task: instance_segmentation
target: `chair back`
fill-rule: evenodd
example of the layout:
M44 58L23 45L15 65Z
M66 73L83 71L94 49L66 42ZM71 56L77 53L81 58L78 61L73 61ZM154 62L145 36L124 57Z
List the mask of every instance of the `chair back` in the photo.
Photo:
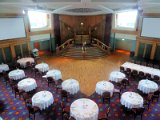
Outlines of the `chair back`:
M120 66L120 72L124 72L125 71L124 67Z
M31 64L28 60L26 63L27 68L28 67L32 65Z
M151 79L151 74L147 73L146 72L146 77L147 79Z
M137 70L133 70L132 73L133 75L137 75L138 73L138 71Z
M136 109L136 114L139 115L143 114L143 113L145 110L145 108L143 107L139 108Z
M19 94L19 90L17 85L15 85L14 88L15 92L18 92Z
M155 75L154 74L153 78L156 82L157 81L159 80L159 76Z
M68 92L65 90L61 90L61 93L62 97L68 97Z
M140 71L139 70L139 75L142 76L144 76L144 72Z
M128 71L126 72L131 72L131 69L129 68L125 69Z
M160 91L158 90L154 92L154 95L159 95L160 93Z
M110 92L107 92L107 91L103 93L102 96L104 98L110 98Z
M55 80L51 77L47 77L47 79L50 83L51 82Z
M160 67L158 64L154 64L154 66L153 67L157 69L159 69Z
M30 113L34 113L34 109L30 103L27 103L26 105L27 109L29 112Z

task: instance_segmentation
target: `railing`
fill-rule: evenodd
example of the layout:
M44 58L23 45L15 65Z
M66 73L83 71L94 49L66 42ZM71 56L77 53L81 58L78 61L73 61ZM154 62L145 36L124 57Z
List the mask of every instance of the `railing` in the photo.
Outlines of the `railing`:
M110 47L106 45L102 42L99 40L95 38L93 38L92 41L92 45L97 47L101 49L103 51L109 54L110 54Z
M62 52L66 49L73 45L74 43L74 39L70 39L68 40L56 48L56 54L60 54Z

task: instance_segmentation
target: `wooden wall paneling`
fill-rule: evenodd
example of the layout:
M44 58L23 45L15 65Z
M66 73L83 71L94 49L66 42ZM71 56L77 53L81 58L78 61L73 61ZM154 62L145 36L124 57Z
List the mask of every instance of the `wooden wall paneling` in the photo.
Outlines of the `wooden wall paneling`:
M139 50L138 54L138 57L143 58L144 53L145 43L140 42L139 48L138 52Z
M152 47L150 59L153 60L154 60L156 51L156 42L155 44L154 42Z
M16 54L14 45L12 45L10 46L12 57L15 58L16 58Z
M135 57L139 56L138 55L140 43L139 41L136 41L136 48L135 53Z
M27 42L28 50L29 56L31 53L31 49L30 42Z
M5 62L3 56L2 52L2 48L0 48L0 63L4 63Z
M22 44L20 44L20 51L23 58L24 56L23 51Z
M59 45L57 46L61 45L61 41L60 28L60 24L59 15L58 14L54 14L54 27L53 25L55 36L56 41L56 45Z
M151 52L153 45L154 44L146 44L146 49L144 58L149 59L151 59Z
M105 23L104 28L104 43L109 46L110 42L110 37L111 31L112 25L111 27L112 23L112 14L107 14L105 18L105 22L104 25Z
M6 63L6 54L5 56L4 48L2 48L2 53L3 59Z
M21 51L20 45L15 45L13 50L15 53L15 57L13 58L19 57L17 56L22 56Z
M144 44L144 48L143 55L143 59L145 57L146 53L147 44Z
M160 44L157 44L156 46L156 50L154 58L157 62L158 60L160 64Z
M9 62L11 62L13 57L12 58L11 48L9 47L4 47L6 48L2 48L4 49L4 52L6 59L7 64Z

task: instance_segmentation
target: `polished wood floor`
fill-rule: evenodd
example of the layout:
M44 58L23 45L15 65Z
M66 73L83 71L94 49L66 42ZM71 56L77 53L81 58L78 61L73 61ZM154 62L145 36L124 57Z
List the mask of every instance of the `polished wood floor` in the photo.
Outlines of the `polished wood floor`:
M63 80L69 79L72 78L78 80L80 84L80 88L81 92L89 96L90 95L95 92L95 87L97 82L103 80L108 80L109 78L109 74L113 71L119 71L119 68L121 64L122 64L129 59L129 53L125 51L119 50L115 51L117 52L112 53L108 56L103 57L98 59L82 60L72 59L73 58L57 57L51 55L49 56L43 56L39 62L43 61L49 64L50 69L59 69L62 73Z

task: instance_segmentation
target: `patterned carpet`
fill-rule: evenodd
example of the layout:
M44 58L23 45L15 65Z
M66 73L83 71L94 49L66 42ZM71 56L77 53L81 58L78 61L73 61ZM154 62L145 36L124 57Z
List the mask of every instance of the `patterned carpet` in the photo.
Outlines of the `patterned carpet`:
M26 109L24 100L18 96L17 97L16 99L14 96L14 92L13 94L11 88L8 84L7 87L4 80L2 76L0 79L0 103L3 102L4 104L4 106L5 109L0 115L4 120L29 120L28 114L28 110ZM53 93L54 99L55 102L56 100L55 109L56 107L55 111L53 108L55 108L52 106L50 107L46 110L39 113L36 113L36 120L62 120L62 113L61 115L62 110L60 106L61 97L60 92L57 92L55 88L51 85L49 88L47 85L47 81L39 76L35 77L33 72L30 72L30 70L25 70L26 76L29 77L35 78L37 82L38 87L39 87L43 90L47 90ZM124 113L121 107L118 96L114 95L111 100L110 106L111 108L111 110L109 114L109 120L132 120L135 118L134 117L128 114L124 114ZM109 105L110 104L103 104L102 101L101 96L100 96L95 93L88 97L80 92L78 94L73 97L69 97L68 100L69 101L65 104L68 106L76 99L81 98L87 98L91 99L97 103L99 107L99 111L101 112L105 110ZM159 120L160 118L160 102L154 101L153 101L150 106L150 108L149 110L145 110L143 117L144 120ZM131 79L132 83L130 83L130 86L124 91L135 91L137 87L138 82L135 81ZM136 120L140 120L140 116L137 116ZM30 119L34 119L32 115ZM3 106L1 105L2 104L0 104L2 108Z

